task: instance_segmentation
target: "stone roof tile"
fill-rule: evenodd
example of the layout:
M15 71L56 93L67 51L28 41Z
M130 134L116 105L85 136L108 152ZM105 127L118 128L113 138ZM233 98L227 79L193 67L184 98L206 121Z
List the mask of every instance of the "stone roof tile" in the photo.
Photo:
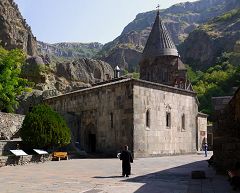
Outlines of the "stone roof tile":
M156 18L154 23L150 34L143 52L143 58L155 57L160 56L178 56L178 52L175 45L172 40L167 29L161 19L158 10Z

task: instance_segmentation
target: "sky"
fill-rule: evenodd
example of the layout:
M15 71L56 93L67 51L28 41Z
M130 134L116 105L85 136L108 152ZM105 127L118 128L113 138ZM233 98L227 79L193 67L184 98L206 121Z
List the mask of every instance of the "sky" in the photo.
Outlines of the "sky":
M158 4L160 4L160 9L167 8L174 4L188 1L186 0L173 0L169 1L151 0L15 0L23 16L31 27L33 33L39 41L43 41L47 43L70 42L80 42L84 43L95 42L106 43L114 39L121 34L125 26L131 22L136 16L139 13L150 11L155 9ZM191 2L196 0L187 0Z

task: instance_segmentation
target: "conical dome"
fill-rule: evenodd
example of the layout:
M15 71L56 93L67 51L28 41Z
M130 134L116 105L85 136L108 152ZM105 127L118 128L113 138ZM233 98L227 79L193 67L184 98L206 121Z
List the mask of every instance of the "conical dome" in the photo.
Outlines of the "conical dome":
M178 56L178 52L166 28L161 19L158 11L155 21L150 34L143 52L143 58L155 57L160 56Z

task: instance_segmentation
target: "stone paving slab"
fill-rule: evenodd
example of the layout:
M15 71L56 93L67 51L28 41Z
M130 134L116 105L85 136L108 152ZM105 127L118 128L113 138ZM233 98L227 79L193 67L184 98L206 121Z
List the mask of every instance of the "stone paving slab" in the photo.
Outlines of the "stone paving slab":
M128 178L121 177L121 162L117 159L82 159L55 161L36 164L32 164L21 166L9 166L0 168L0 193L50 193L54 192L61 193L144 193L233 193L237 192L231 190L226 176L217 176L213 170L207 166L206 158L201 155L185 155L179 156L135 159L132 165L132 175ZM191 172L196 170L203 170L206 174L207 179L191 179Z

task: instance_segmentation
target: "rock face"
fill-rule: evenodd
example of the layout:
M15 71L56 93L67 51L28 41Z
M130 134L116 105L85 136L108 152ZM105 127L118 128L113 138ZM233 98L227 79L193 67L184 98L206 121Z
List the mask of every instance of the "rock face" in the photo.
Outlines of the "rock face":
M49 97L67 93L73 91L88 87L91 87L91 83L92 84L108 80L113 78L114 74L112 67L107 63L99 60L95 60L86 58L82 58L71 62L51 62L48 58L44 57L34 56L36 57L29 57L27 60L27 65L24 66L22 70L22 76L35 83L33 92L29 93L25 93L19 97L20 105L16 113L24 114L28 112L29 108L43 101L43 99Z
M37 56L35 57L31 57L27 59L27 63L22 70L23 77L35 83L35 88L43 91L50 90L56 90L61 93L66 93L75 90L79 88L86 87L90 86L95 83L113 78L113 74L114 74L113 70L110 65L105 62L99 60L95 60L86 58L82 58L71 62L51 62L51 64L47 64L44 57Z
M240 41L240 9L236 9L232 11L220 16L205 24L200 26L196 30L192 32L182 45L180 47L180 52L183 59L186 63L191 64L195 64L191 66L197 70L205 69L212 65L211 64L215 63L216 58L224 52L229 52L236 51L238 44L239 39Z
M19 12L17 4L15 4L13 0L1 0L0 3L0 45L9 50L10 49L19 48L24 50L27 54L32 56L37 54L37 43L36 39L33 35L30 27L23 18L20 12Z
M68 63L57 63L56 66L56 76L60 77L64 77L66 80L74 82L75 81L80 81L86 84L91 84L103 81L109 79L113 77L113 71L111 67L111 66L106 63L99 60L95 60L86 58L82 58Z
M8 140L19 130L21 126L25 116L21 115L6 113L4 113L0 112L0 140Z
M180 44L188 35L192 31L199 25L211 19L237 7L240 7L240 4L238 0L199 0L201 1L182 3L174 5L167 9L161 10L160 14L173 40L176 45ZM99 54L101 59L109 63L114 67L114 66L118 65L123 68L129 68L130 71L136 69L142 52L149 34L156 15L156 11L149 12L143 13L138 14L134 20L129 24L125 27L121 35L111 42L105 45L102 50ZM133 57L136 60L132 60Z
M55 57L67 59L71 59L79 58L79 57L83 58L87 57L88 58L92 58L102 49L103 45L97 42L91 43L62 43L50 44L42 42L38 42L38 52L44 55L46 54L50 56Z

